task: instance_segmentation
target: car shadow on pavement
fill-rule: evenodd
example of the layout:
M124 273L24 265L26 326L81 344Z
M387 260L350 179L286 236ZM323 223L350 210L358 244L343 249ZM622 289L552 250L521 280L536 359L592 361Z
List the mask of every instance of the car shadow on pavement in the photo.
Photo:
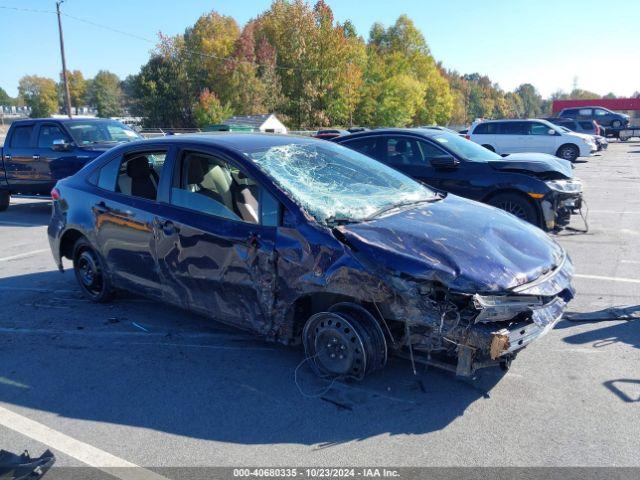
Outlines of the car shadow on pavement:
M640 380L632 379L626 379L617 379L604 382L604 386L617 396L622 400L628 403L640 402Z
M613 307L592 312L566 315L573 320L563 320L555 329L565 329L582 325L602 325L602 327L592 329L564 337L565 342L571 344L590 344L595 348L601 348L616 343L624 343L640 349L640 305Z
M294 381L294 371L303 358L302 350L261 341L254 335L218 326L215 322L160 304L131 298L117 299L113 305L97 305L81 299L70 276L51 271L0 279L0 289L20 288L0 321L0 402L70 418L144 428L196 438L243 444L298 443L321 448L383 434L419 434L442 429L461 415L473 402L484 401L504 374L498 369L487 369L476 381L462 382L449 373L431 369L413 375L408 361L392 358L385 369L372 375L360 383L336 383L327 389L327 384L314 376L305 364L300 369L298 383L307 396L303 395ZM35 296L43 308L33 307L27 299ZM42 285L49 283L59 293L42 291ZM64 296L63 301L56 304L56 296ZM60 310L45 307L50 302ZM132 327L134 322L145 330Z
M0 213L0 227L4 226L37 227L49 224L51 213L51 202L47 201L37 200L30 201L26 199L22 199L18 202L12 200L7 210Z

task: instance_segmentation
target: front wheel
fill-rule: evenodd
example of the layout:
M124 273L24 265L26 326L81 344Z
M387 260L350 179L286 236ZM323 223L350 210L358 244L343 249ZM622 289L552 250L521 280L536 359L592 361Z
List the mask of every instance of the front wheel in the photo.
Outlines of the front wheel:
M563 145L557 152L556 156L565 160L573 162L578 158L580 152L578 148L574 145Z
M342 303L336 305L327 311L318 313L310 317L306 323L303 332L303 342L305 353L310 360L314 370L319 376L327 378L350 378L356 380L362 380L365 375L382 368L386 364L387 356L387 346L384 334L379 324L369 312L356 304L348 303Z
M5 211L9 207L10 199L10 195L8 191L0 191L0 211Z
M84 295L93 302L104 303L110 301L113 294L111 284L104 268L104 262L99 254L85 238L81 238L75 243L73 259L74 273Z
M622 122L619 120L616 120L612 121L612 127L616 128L620 128L622 126Z
M521 219L537 226L538 224L536 211L532 204L524 197L520 195L511 193L505 193L503 194L499 194L490 199L489 204L495 207L499 208L512 214Z

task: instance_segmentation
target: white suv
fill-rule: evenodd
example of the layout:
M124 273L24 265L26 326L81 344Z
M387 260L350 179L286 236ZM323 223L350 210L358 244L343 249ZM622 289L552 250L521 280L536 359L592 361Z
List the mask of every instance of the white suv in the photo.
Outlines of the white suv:
M547 153L574 162L578 156L588 156L597 151L597 147L593 138L565 131L545 120L533 119L525 120L498 120L482 121L473 124L469 130L467 138L501 155L525 152Z

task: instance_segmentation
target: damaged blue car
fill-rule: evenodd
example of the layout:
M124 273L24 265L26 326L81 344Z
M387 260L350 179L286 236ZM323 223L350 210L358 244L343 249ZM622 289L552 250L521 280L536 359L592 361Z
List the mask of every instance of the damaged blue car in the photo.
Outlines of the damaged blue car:
M539 229L499 209L431 189L393 169L344 146L310 138L254 134L208 134L179 136L135 142L111 149L72 177L59 181L52 192L53 210L48 232L53 255L61 271L64 258L71 260L80 288L91 301L108 302L116 290L126 290L167 302L286 344L302 344L317 373L325 377L361 379L384 366L389 355L405 356L415 362L436 365L468 377L481 367L508 365L520 350L555 327L573 296L571 261L563 249Z

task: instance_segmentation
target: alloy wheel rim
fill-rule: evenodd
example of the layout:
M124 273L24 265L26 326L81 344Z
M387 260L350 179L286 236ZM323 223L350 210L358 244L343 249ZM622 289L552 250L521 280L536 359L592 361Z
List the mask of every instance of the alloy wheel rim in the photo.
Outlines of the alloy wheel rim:
M503 202L498 207L512 214L521 219L526 220L527 216L524 208L520 204L509 201Z

